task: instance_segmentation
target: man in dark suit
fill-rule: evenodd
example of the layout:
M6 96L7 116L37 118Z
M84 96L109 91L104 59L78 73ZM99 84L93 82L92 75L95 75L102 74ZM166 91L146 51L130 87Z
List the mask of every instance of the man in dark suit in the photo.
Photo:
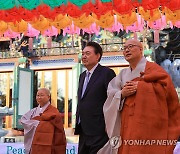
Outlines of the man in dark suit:
M115 74L113 70L107 67L103 66L102 66L98 63L100 60L102 56L102 49L100 45L94 42L89 42L84 49L82 53L82 59L83 65L88 69L80 75L79 81L78 96L78 103L76 117L76 122L75 133L76 135L80 135L79 139L79 143L78 154L96 154L100 148L102 148L108 140L108 137L105 130L105 124L103 112L103 106L105 101L107 97L107 89L108 85L111 80L111 79L115 77Z

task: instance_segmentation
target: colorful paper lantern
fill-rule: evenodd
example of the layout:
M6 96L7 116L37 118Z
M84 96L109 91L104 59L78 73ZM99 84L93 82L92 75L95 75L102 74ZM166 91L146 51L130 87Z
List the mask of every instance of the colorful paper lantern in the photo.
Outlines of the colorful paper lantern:
M8 24L6 22L2 21L0 21L0 26L1 24L0 29L0 34L2 34L6 31L8 30Z
M79 36L80 32L80 28L77 27L72 23L73 24L63 29L63 36L65 36L67 34L78 34Z
M58 30L63 29L70 25L71 23L72 25L72 21L67 17L67 15L58 14L60 15L56 16L54 22L53 20L51 21L50 19L50 24L58 29Z
M95 14L96 14L97 18L99 19L101 15L104 15L111 11L112 12L113 12L113 8L112 3L108 2L110 3L102 3L100 0L96 0L96 2L92 7L91 9L90 7L91 12Z
M145 10L150 10L154 9L159 8L160 4L159 0L142 0L142 6L144 9Z
M145 19L143 20L150 21L155 21L161 18L161 14L159 9L158 8L150 10L146 10L141 7L139 7L139 10L138 10L142 17L143 18Z
M114 0L114 10L120 14L124 15L125 14L129 14L133 9L134 8L131 2L131 0L124 0L118 1L120 0Z
M70 2L78 6L81 6L87 3L89 0L69 0Z
M19 21L21 22L12 23L12 22L7 24L9 25L9 26L12 31L20 33L25 33L23 32L27 31L28 23L23 20Z
M25 36L34 37L38 38L38 37L40 33L41 32L37 30L32 27L32 25L28 24L28 27L27 32L24 33Z
M68 15L74 18L76 18L80 17L83 13L76 5L69 3L68 3L66 11Z
M155 21L151 22L147 22L147 25L151 28L157 30L161 30L165 28L167 24L166 22L166 18L165 15L161 15L163 16L159 19Z
M115 14L114 17L114 24L111 26L113 27L107 28L104 29L107 30L111 32L117 32L115 31L119 32L120 30L124 30L123 29L122 23L121 25L117 20L117 16Z
M99 19L97 17L94 13L93 16L96 20L95 21L97 25L103 28L107 28L111 27L114 23L114 17L111 11L110 11L104 15L101 15Z
M180 0L172 0L164 6L168 7L166 8L168 8L172 11L179 10L180 8Z
M50 36L48 37L53 36L57 36L58 34L58 29L53 26L50 27L46 30L44 31L43 35L46 36Z
M96 34L96 36L99 34L100 28L97 24L96 26L96 23L94 23L88 28L83 28L83 31L90 34Z
M67 0L43 0L43 4L44 3L51 7L52 8L54 8L62 5L63 4L67 4Z
M131 25L137 21L137 16L135 11L133 11L129 14L127 14L121 15L117 13L116 16L117 14L117 18L118 22L122 24L125 29L126 29L126 27Z
M95 20L94 19L91 15L88 15L88 16L84 13L83 15L78 18L72 18L73 21L75 26L76 26L80 28L86 28L90 26Z
M20 5L29 10L31 10L35 8L39 5L40 5L40 0L18 0L20 4Z
M15 0L0 0L0 9L5 10L13 8L15 5Z
M39 19L35 20L32 22L31 23L32 27L40 31L42 32L40 33L42 33L50 27L50 23L49 23L48 19L47 19L40 15Z
M20 39L20 34L16 32L10 31L12 30L6 30L8 31L4 32L4 37L14 38L19 37Z

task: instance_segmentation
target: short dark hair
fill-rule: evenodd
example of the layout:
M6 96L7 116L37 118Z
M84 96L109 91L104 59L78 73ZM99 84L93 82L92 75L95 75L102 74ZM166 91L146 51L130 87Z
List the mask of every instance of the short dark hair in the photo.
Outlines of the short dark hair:
M100 56L100 57L98 61L100 61L103 53L102 47L97 43L95 42L88 42L86 46L90 46L94 48L95 54L98 54L99 52Z

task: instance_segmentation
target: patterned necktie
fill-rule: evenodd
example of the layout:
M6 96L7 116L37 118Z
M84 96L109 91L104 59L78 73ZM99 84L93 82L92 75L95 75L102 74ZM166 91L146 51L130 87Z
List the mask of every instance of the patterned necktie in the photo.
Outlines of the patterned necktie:
M85 91L88 83L89 82L90 72L87 72L86 75L83 86L82 93L81 97L83 97Z

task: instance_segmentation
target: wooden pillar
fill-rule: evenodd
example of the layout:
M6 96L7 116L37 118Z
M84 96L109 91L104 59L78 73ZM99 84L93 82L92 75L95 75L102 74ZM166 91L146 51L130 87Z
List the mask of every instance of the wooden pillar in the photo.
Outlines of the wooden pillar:
M65 77L66 75L65 86L65 98L64 113L64 118L65 116L64 123L64 127L67 128L68 128L68 97L69 83L68 85L69 76L68 72L70 71L66 70Z
M57 80L57 71L55 70L53 71L52 72L52 77L51 88L52 86L51 91L51 104L55 107L57 108L57 85L58 87Z
M5 74L7 75L7 79L6 84L7 85L6 88L6 106L9 107L10 105L10 73ZM12 117L10 116L6 116L5 122L6 124L6 128L11 128L12 126Z
M45 86L45 72L43 70L41 73L41 78L40 82L41 82L40 88L44 88Z

